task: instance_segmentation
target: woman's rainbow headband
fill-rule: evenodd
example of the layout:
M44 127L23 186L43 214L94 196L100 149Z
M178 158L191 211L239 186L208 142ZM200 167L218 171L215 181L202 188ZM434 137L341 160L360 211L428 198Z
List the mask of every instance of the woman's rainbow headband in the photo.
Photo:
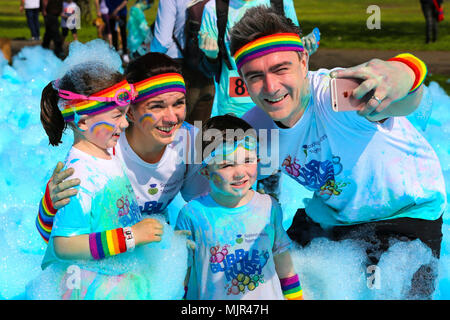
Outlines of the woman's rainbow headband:
M186 93L185 84L184 80L181 74L175 73L167 73L154 76L134 84L134 88L137 95L133 102L136 103L167 92L179 92Z
M133 84L129 83L125 80L113 86L96 93L89 96L85 96L57 88L58 80L54 85L58 92L60 98L64 99L61 106L63 118L66 122L75 121L75 115L92 115L108 111L119 106L124 106L133 103L139 102L164 93L173 91L186 93L185 84L184 80L181 74L175 73L164 73Z
M111 110L119 106L124 106L130 103L135 95L132 86L125 80L124 80L110 87L89 96L85 96L57 88L59 97L63 99L61 108L64 121L70 122L75 120L75 114L79 115L93 115Z
M266 55L270 53L282 51L296 51L303 52L304 50L303 45L301 39L298 34L292 33L278 33L273 35L265 36L261 37L253 41L248 43L235 52L234 56L237 67L239 70L242 66L242 65L253 59Z

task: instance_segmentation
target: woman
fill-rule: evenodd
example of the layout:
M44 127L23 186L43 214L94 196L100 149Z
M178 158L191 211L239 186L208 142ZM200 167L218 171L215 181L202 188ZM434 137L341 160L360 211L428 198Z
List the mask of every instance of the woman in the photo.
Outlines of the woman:
M186 113L185 95L180 66L172 59L162 53L149 53L129 63L126 72L127 81L134 87L136 96L127 115L130 125L120 137L116 147L111 151L125 164L126 172L136 197L142 215L165 214L168 221L167 208L179 191L186 202L208 191L209 189L207 180L197 173L200 168L200 164L194 164L194 127L184 122ZM58 163L50 181L42 202L37 222L39 232L45 239L51 231L52 224L51 219L52 213L46 212L45 207L57 210L69 203L71 197L79 191L73 188L81 183L78 179L62 181L74 173L73 168L60 172L63 163ZM48 223L42 225L43 219Z

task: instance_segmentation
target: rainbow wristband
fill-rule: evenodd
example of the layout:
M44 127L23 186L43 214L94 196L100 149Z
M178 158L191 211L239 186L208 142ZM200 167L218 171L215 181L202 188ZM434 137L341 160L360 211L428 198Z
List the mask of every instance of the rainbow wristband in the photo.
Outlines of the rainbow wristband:
M407 53L403 53L398 55L393 58L388 59L387 61L396 61L401 62L409 66L413 71L415 75L415 80L413 85L408 94L412 94L421 86L425 79L427 74L427 68L424 62L418 58L411 54Z
M36 226L39 233L45 242L48 243L50 236L52 228L55 215L57 211L53 206L51 201L49 189L48 185L50 182L50 180L47 184L44 196L40 202L39 207L38 215L36 219Z
M301 285L297 274L293 276L292 277L280 279L281 286L283 293L287 300L303 300L303 295Z
M118 229L109 230L101 232L93 233L89 234L89 244L92 257L96 260L102 259L106 257L116 255L127 251L125 239L122 228L116 228Z

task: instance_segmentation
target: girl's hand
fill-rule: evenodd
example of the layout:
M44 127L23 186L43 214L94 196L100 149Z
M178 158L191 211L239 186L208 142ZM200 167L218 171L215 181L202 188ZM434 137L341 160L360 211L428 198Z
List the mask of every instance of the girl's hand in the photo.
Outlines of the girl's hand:
M146 218L131 227L135 240L135 246L140 245L147 244L153 242L160 242L163 234L163 226L157 219Z

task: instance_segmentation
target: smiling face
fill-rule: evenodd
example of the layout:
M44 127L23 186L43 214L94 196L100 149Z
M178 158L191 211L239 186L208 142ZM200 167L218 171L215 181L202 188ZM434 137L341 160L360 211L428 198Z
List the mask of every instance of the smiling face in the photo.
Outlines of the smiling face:
M238 206L247 200L252 195L249 191L257 178L257 157L256 150L248 150L241 146L238 146L235 152L226 156L223 160L217 162L209 165L201 170L201 173L209 179L211 190L211 195L216 202L227 206L231 203L234 206Z
M240 72L245 82L252 100L260 107L275 121L280 121L285 125L290 127L298 121L302 115L304 110L304 102L308 97L309 82L306 77L308 69L308 58L307 53L303 53L300 58L298 53L293 51L285 51L270 53L245 63L240 70Z
M99 148L105 150L109 148L115 147L119 138L121 133L128 127L128 122L126 119L126 113L128 112L129 106L121 106L99 114L86 117L79 122L79 128L82 130L82 134L87 141Z
M165 146L173 142L176 133L184 121L186 113L185 95L180 92L167 92L140 102L132 106L128 114L129 119L134 123L131 129L133 132L133 136L140 136L145 142L155 146Z

